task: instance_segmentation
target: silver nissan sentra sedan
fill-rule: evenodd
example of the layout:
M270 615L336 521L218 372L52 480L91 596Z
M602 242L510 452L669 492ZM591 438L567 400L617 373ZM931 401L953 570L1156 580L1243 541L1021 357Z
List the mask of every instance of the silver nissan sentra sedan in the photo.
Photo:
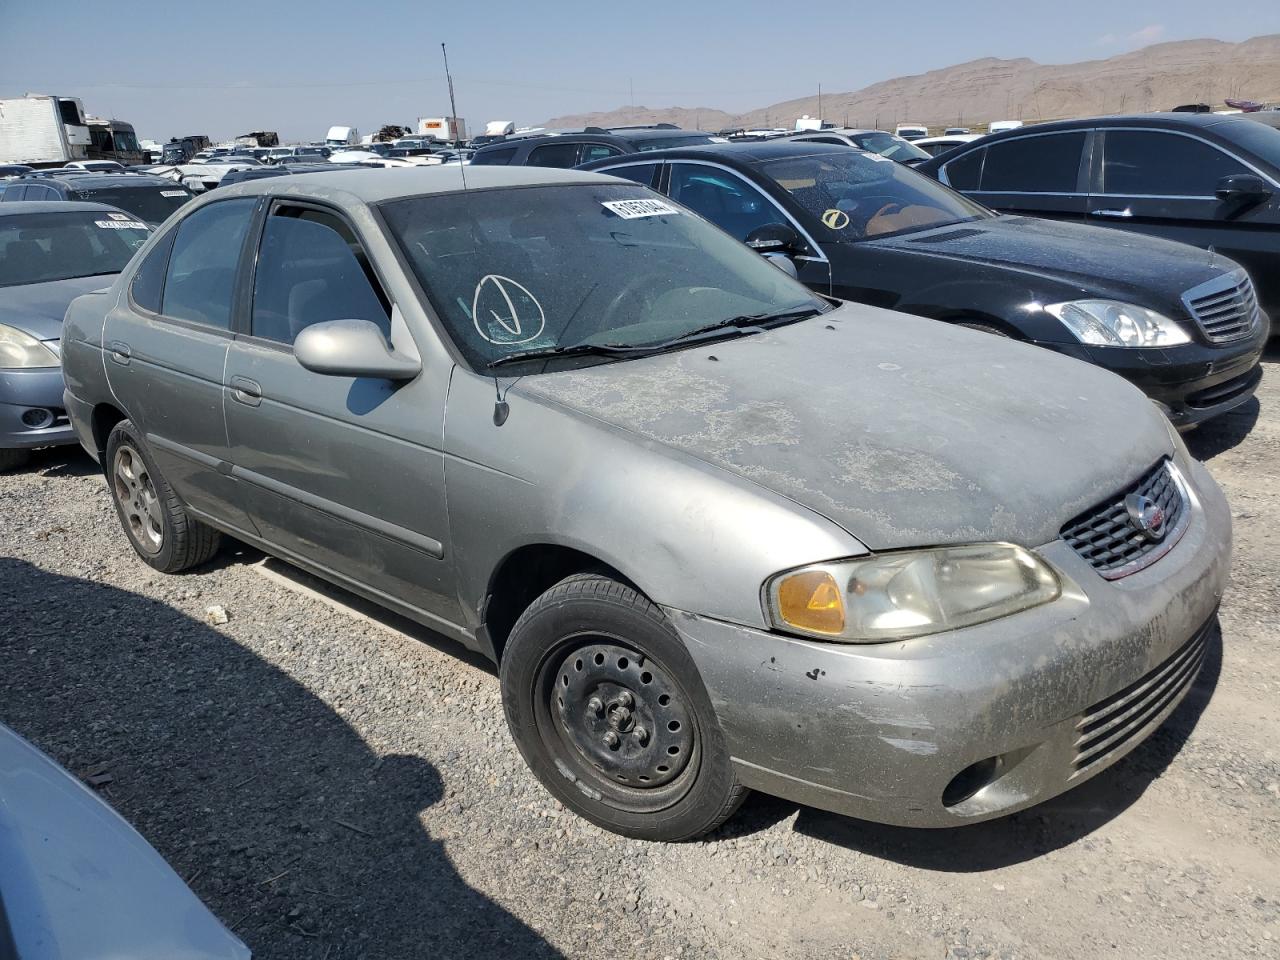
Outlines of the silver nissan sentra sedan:
M898 313L823 300L716 228L644 187L598 175L533 168L471 167L325 173L235 185L191 203L150 239L109 290L75 300L64 329L65 402L82 445L101 462L126 535L144 562L174 572L212 558L221 533L248 542L480 650L498 664L509 730L536 776L562 802L593 822L628 836L673 840L697 836L725 820L751 788L871 820L930 828L975 822L1033 805L1096 775L1137 745L1173 710L1199 671L1229 567L1230 517L1222 493L1153 405L1120 377L1040 349Z

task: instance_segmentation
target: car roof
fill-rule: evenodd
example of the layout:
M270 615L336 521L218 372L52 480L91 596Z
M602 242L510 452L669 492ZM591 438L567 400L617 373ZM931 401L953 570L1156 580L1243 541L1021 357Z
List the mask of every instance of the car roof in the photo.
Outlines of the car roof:
M83 201L23 201L19 202L0 203L0 217L22 214L92 212L100 212L104 211L119 212L119 208L106 204Z
M285 188L291 195L300 196L302 191L320 195L342 195L370 204L396 199L438 193L451 193L466 189L482 190L582 183L613 182L600 175L581 171L519 166L461 166L440 164L428 166L385 168L372 173L365 169L316 173L296 179L285 179ZM254 195L281 190L281 178L267 178L217 189L217 196Z
M803 136L832 135L841 135L850 136L877 133L881 133L893 136L892 133L875 128L822 128L824 129L794 131L786 134L786 138L793 138Z
M998 131L988 135L992 141L1034 133L1073 130L1112 126L1149 126L1155 128L1179 128L1191 130L1201 130L1225 124L1234 124L1241 116L1207 113L1154 112L1137 114L1121 114L1029 124L1015 129Z
M865 152L851 146L791 140L786 137L758 142L720 143L647 151L641 154L622 157L613 157L583 165L582 169L587 170L618 163L643 163L669 159L713 159L748 166L761 162L777 159L810 156L832 153L842 154L852 152L866 156Z
M173 181L163 177L140 173L96 173L89 171L72 171L67 175L50 175L43 173L25 176L21 179L30 182L39 182L43 183L58 182L71 189L100 189L111 187L136 188L154 186L173 186Z

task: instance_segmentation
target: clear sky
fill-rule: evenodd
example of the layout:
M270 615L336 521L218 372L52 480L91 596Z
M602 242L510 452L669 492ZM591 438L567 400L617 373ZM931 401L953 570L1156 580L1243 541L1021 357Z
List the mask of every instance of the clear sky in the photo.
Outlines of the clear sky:
M636 105L713 107L738 112L823 90L834 92L988 56L1062 63L1101 58L1159 41L1209 37L1233 41L1280 31L1280 0L1125 0L1024 0L1020 2L915 0L685 3L485 2L462 0L447 4L406 0L226 0L142 3L137 0L0 0L0 97L32 91L81 97L89 113L131 121L144 139L203 132L219 140L254 129L277 129L285 139L320 139L331 124L352 124L369 133L381 125L449 114L439 44L447 41L459 112L474 134L491 118L534 124L555 115Z

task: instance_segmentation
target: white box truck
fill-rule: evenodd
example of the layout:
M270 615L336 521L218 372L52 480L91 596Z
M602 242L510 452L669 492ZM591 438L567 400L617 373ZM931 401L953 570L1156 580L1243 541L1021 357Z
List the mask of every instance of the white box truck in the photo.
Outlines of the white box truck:
M0 99L0 163L25 164L36 167L61 166L69 161L87 159L91 137L81 102L78 98L28 94L20 98Z
M339 147L360 143L360 133L355 127L335 125L329 128L324 144L331 147Z
M440 118L418 118L418 135L425 137L430 137L436 140L454 142L466 139L465 120L454 117L444 117Z

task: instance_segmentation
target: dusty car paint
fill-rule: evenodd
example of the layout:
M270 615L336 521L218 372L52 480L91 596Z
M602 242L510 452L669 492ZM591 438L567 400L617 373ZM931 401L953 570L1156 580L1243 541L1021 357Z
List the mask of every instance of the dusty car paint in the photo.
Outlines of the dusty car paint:
M744 783L797 799L890 822L942 826L992 817L1047 798L1075 783L1060 767L1066 729L1093 701L1130 685L1195 634L1211 615L1225 581L1231 525L1221 493L1139 391L1104 371L1019 344L858 305L741 339L587 369L520 377L484 376L462 364L375 211L383 199L460 189L460 171L438 168L269 180L227 188L225 196L294 196L333 205L351 217L395 307L391 343L423 364L418 379L393 390L387 382L323 381L297 366L275 364L274 395L317 411L339 387L347 407L294 437L265 426L256 447L227 452L218 436L216 389L197 405L164 409L207 436L204 447L166 456L185 496L241 501L240 483L275 491L274 507L202 514L217 526L499 658L512 598L553 546L593 568L606 564L663 608L702 672ZM1058 571L1064 590L1058 601L982 626L899 643L857 646L800 640L773 631L762 607L762 583L782 570L877 550L994 538L1037 549ZM1191 488L1191 529L1163 559L1124 581L1106 582L1059 539L1059 529L1080 511L1116 494L1164 457L1173 458ZM149 435L161 421L108 384L103 320L128 309L129 270L106 296L79 299L68 315L67 403L83 446L100 457L110 416L129 415ZM604 182L593 174L482 166L468 171L469 189ZM1007 752L1009 770L969 802L943 807L940 787L973 761ZM296 526L300 504L356 525L348 554ZM272 457L321 491L290 497ZM1158 717L1088 771L1103 769L1153 730ZM133 347L164 353L162 324ZM286 353L244 355L265 370ZM193 202L187 214L222 197Z

